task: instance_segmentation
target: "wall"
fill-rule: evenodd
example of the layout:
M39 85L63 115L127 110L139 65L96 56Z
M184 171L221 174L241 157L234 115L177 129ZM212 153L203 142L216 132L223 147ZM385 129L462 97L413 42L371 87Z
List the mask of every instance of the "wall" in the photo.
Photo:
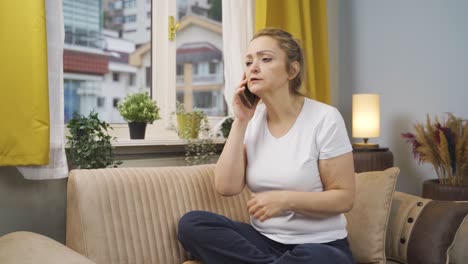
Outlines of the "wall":
M439 0L404 0L386 1L364 0L329 0L329 27L332 104L338 107L344 116L349 131L351 131L351 97L353 93L379 93L381 100L381 136L375 141L382 146L389 147L394 155L395 163L401 170L397 185L398 190L420 195L422 181L436 177L430 165L419 165L412 157L410 147L399 137L402 132L413 131L412 124L416 122L424 122L426 113L432 116L450 112L457 116L467 118L468 114L467 100L468 96L468 27L468 15L468 1L460 0L443 1Z
M0 236L15 231L33 231L53 238L63 243L65 242L66 186L66 179L48 180L35 181L25 180L15 167L0 167Z

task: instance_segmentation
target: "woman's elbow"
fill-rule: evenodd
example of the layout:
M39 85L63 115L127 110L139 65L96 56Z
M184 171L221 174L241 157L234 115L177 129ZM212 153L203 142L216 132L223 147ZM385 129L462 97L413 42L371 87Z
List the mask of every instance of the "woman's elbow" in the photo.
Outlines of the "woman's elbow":
M239 194L242 190L241 188L240 191L236 188L222 184L217 181L215 181L215 188L216 192L223 196L233 196Z
M345 213L349 212L353 209L355 197L354 194L355 193L348 195L344 201L343 206L343 213Z

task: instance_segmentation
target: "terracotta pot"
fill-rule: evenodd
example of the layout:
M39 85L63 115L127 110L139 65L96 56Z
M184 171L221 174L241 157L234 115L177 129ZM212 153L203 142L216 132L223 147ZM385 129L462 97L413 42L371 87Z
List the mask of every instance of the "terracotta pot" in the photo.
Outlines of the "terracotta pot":
M440 184L438 179L428 180L424 181L423 186L422 197L435 200L458 201L468 201L468 186L451 186L453 185Z

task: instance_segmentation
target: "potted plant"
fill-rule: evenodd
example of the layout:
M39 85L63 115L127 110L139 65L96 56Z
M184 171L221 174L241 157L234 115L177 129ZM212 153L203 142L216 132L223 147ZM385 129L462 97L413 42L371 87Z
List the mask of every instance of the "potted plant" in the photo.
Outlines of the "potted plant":
M423 185L423 197L427 198L443 200L468 200L468 124L467 120L455 117L453 114L449 113L445 121L439 122L437 116L432 120L428 114L426 124L415 124L415 134L411 133L404 133L400 135L412 146L414 157L422 163L431 163L437 175L438 179L425 181Z
M79 169L94 169L120 165L123 162L114 160L113 148L111 142L114 139L107 133L108 129L112 129L109 124L99 119L98 114L92 112L87 117L76 113L74 113L72 119L70 119L67 125L70 135L66 137L68 146L67 154L72 167Z
M155 121L160 119L159 110L156 101L152 100L146 92L136 93L129 95L125 98L123 102L119 102L118 109L120 113L124 120L128 122L130 134L130 139L144 139L147 123L151 123Z
M207 116L205 112L199 109L195 109L191 112L187 112L184 107L183 103L177 102L176 105L177 129L178 137L184 139L197 139L202 126L209 127L208 124Z

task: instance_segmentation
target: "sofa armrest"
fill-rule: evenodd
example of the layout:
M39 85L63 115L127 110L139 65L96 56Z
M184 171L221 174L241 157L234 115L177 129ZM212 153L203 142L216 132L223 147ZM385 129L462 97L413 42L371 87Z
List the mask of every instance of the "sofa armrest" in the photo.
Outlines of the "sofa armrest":
M435 201L404 193L399 192L395 192L386 237L386 255L388 259L396 260L405 263L451 263L458 264L465 263L467 256L466 248L468 248L468 222L467 218L468 210L468 203L444 201Z
M28 232L14 232L0 237L0 263L5 264L42 264L40 263L49 264L93 264L93 262L60 243L54 240L39 234Z
M463 222L458 230L455 237L454 242L449 252L449 257L450 263L465 263L468 259L468 217L465 217L465 218Z

